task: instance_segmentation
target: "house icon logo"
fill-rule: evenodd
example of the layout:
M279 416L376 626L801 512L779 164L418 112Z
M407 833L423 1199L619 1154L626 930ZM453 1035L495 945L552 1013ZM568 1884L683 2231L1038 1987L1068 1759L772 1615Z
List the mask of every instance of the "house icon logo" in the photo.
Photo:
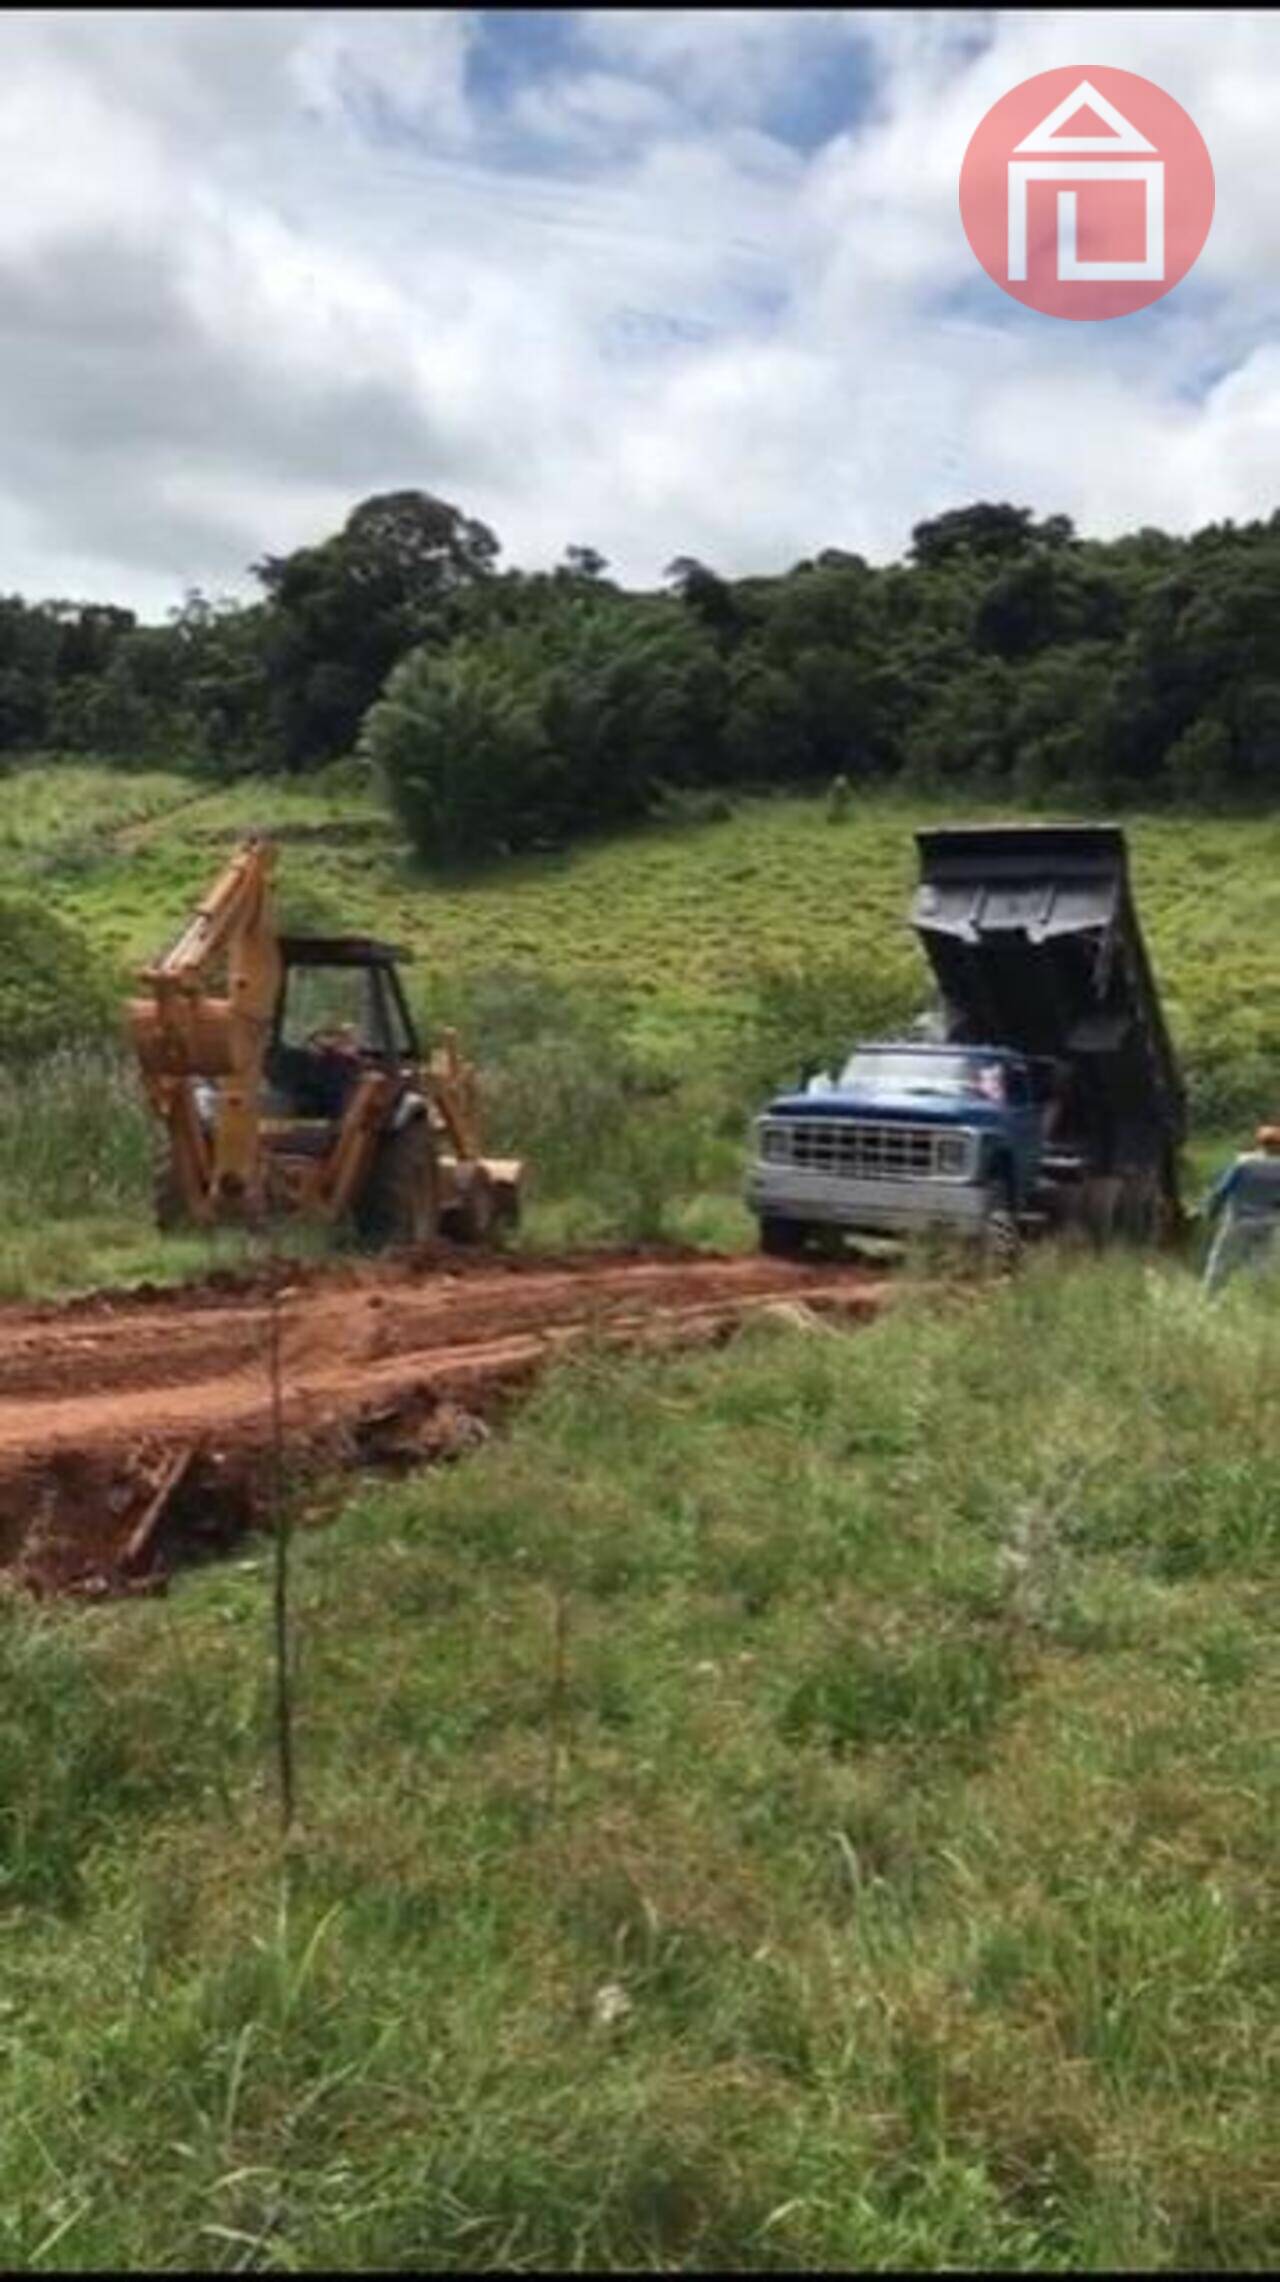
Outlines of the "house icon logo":
M1149 80L1107 67L1069 67L1025 80L991 108L970 141L961 173L960 205L966 235L983 268L1009 295L1049 315L1090 320L1131 313L1169 292L1193 265L1208 235L1215 200L1212 164L1200 133L1182 107Z

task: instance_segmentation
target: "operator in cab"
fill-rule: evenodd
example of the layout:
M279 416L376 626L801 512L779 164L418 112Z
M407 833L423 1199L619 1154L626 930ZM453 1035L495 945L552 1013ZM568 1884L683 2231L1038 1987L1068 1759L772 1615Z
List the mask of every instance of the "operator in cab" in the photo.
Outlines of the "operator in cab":
M1269 1125L1257 1129L1255 1150L1240 1154L1211 1190L1203 1206L1203 1218L1215 1231L1204 1271L1203 1288L1209 1296L1219 1291L1234 1272L1241 1267L1262 1268L1271 1252L1274 1237L1280 1228L1280 1126Z

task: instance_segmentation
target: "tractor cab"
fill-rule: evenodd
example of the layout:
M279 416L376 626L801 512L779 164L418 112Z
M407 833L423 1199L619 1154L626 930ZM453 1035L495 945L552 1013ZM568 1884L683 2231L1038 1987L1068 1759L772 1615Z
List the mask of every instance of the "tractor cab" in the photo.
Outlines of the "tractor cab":
M282 976L264 1068L263 1112L268 1121L340 1121L363 1074L372 1070L387 1076L399 1089L420 1082L420 1047L397 970L412 954L369 937L281 937Z
M166 1132L155 1188L160 1226L258 1221L280 1211L332 1226L348 1222L373 1243L417 1242L442 1230L482 1243L497 1219L516 1219L522 1170L520 1160L482 1157L477 1073L459 1054L456 1033L447 1029L423 1054L397 971L408 954L371 937L279 935L270 891L276 850L267 836L250 833L169 950L139 973L146 994L129 1002L127 1016L148 1097Z

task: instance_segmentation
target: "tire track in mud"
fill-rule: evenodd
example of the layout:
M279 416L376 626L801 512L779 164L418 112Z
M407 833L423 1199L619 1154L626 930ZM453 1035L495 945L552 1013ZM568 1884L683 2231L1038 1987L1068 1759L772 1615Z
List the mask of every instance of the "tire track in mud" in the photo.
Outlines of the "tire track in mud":
M0 1310L0 1570L32 1590L107 1590L154 1581L172 1559L236 1538L256 1517L271 1426L268 1348L271 1280L263 1275L133 1294L98 1294L61 1306ZM685 1345L727 1336L744 1315L782 1300L857 1320L878 1311L889 1287L861 1266L663 1252L496 1259L436 1250L380 1262L281 1272L280 1306L284 1435L292 1466L313 1477L359 1465L404 1465L458 1453L484 1434L478 1421L555 1356L576 1345Z

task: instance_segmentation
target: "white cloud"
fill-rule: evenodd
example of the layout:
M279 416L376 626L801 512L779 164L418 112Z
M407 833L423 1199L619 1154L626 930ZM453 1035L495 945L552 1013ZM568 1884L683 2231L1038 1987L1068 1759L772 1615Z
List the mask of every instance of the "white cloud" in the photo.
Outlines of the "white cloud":
M325 533L367 492L411 483L437 490L495 526L510 561L550 562L572 541L596 543L624 577L652 582L675 553L702 554L728 572L778 566L827 544L895 554L919 517L979 495L1010 496L1101 531L1269 512L1280 498L1280 207L1270 196L1272 118L1280 92L1280 24L1267 14L1065 14L963 10L585 11L539 50L516 14L333 10L16 13L5 19L0 151L11 192L0 212L0 589L97 593L159 612L191 581L244 588L250 560ZM1015 308L976 269L957 220L957 170L972 127L1001 92L1032 72L1075 60L1116 64L1155 79L1194 112L1216 163L1218 216L1196 275L1158 310L1113 324L1068 326Z

